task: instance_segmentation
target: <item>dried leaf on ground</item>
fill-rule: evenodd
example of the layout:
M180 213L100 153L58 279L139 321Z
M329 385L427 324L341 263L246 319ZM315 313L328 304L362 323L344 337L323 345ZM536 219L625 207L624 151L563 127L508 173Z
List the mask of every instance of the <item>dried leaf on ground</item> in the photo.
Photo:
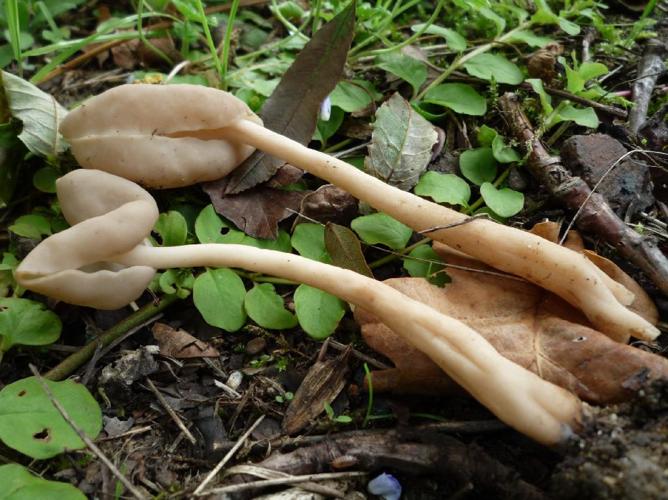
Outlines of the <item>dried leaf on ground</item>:
M340 188L331 184L326 184L304 197L302 201L299 213L303 216L298 218L295 223L305 222L311 219L323 223L331 222L346 225L358 214L358 202L352 195Z
M668 377L668 360L660 356L613 341L603 334L587 326L586 320L580 313L557 297L527 282L500 276L447 268L453 282L443 289L431 285L422 279L403 278L388 280L389 284L403 293L467 324L484 336L501 354L546 379L575 393L584 400L594 403L606 403L624 400L634 393L626 387L639 377L644 380ZM369 313L359 309L354 313L362 328L363 336L368 344L394 361L397 368L374 373L373 382L374 390L390 390L400 392L437 392L446 390L454 385L424 354L414 349ZM454 263L455 257L449 256L447 262Z
M152 332L154 337L158 343L161 355L180 359L189 358L218 357L220 354L217 350L208 344L197 339L184 330L180 329L175 329L166 324L157 322L152 328Z
M302 199L307 195L309 191L288 191L262 186L234 195L220 196L214 182L204 186L204 190L209 194L216 212L233 222L241 230L254 238L275 239L278 233L278 223L288 217L295 214L299 209Z
M326 404L331 404L345 386L349 369L348 362L350 354L350 349L346 349L342 354L337 357L323 361L317 361L310 369L300 386L286 411L282 426L284 432L289 435L295 434L304 428L323 412Z
M432 156L432 146L438 141L438 135L434 127L414 110L409 103L398 94L394 94L389 100L380 107L376 114L376 120L372 137L372 142L369 148L369 155L365 160L365 166L368 172L390 184L404 190L410 190L418 181L420 176L426 168Z
M314 34L311 40L298 55L294 62L283 76L278 86L264 104L260 113L266 127L303 144L307 144L311 139L315 130L318 113L322 102L334 88L342 75L349 47L353 38L355 22L355 2L351 2L349 6ZM269 179L284 162L257 150L228 177L223 194L232 194L239 193Z

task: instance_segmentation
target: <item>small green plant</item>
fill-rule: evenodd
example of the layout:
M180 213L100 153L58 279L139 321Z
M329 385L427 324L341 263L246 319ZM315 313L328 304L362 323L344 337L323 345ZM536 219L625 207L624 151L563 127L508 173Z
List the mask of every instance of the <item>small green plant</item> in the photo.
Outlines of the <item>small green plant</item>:
M66 483L46 480L29 472L26 468L17 464L7 464L0 466L0 483L3 487L0 493L0 499L20 499L43 498L57 498L61 500L85 500L86 496L75 487Z
M282 404L285 403L289 403L294 398L294 394L292 392L288 391L282 395L278 395L275 397L275 401Z
M348 424L352 422L352 417L345 415L336 415L332 407L328 403L324 403L324 409L330 421L341 424Z

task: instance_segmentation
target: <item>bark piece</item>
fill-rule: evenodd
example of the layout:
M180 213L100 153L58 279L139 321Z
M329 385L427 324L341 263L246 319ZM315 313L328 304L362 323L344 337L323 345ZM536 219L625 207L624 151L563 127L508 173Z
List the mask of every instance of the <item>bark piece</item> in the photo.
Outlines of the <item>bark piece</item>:
M168 356L179 359L191 358L214 357L218 357L220 354L216 349L206 343L201 341L194 337L184 330L180 329L175 329L166 324L157 322L153 325L152 330L153 335L158 343L161 355Z

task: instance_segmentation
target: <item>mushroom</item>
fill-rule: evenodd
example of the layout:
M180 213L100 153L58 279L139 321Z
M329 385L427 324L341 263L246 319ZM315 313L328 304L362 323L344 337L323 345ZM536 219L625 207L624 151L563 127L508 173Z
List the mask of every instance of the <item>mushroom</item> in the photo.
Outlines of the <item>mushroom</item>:
M342 161L302 145L263 127L260 120L237 98L221 90L189 85L125 85L117 87L89 100L65 118L60 130L72 147L73 153L82 166L112 172L152 188L176 187L219 178L236 166L256 148L278 157L342 188L380 211L387 213L411 228L500 270L522 277L558 295L574 306L581 309L595 327L618 341L627 342L631 335L644 340L653 340L660 334L659 330L626 307L633 299L632 293L606 276L582 255L524 231L483 219L475 219L391 186Z
M425 353L458 383L504 422L541 443L551 445L563 442L579 426L585 406L573 394L542 379L533 373L501 356L483 337L466 325L404 295L387 285L351 271L291 254L232 244L205 244L174 247L154 247L144 244L158 217L157 205L149 194L131 181L97 170L76 170L57 180L57 191L63 212L71 227L44 240L22 261L15 274L21 286L67 302L104 309L116 308L137 298L152 277L156 269L203 266L240 268L269 274L308 284L333 294L380 317L391 329Z

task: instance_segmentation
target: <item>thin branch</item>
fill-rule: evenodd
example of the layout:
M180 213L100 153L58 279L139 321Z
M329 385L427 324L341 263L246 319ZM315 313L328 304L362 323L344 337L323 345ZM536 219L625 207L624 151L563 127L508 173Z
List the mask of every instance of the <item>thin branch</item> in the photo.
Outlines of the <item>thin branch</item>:
M197 443L197 440L186 426L178 415L171 407L165 398L162 394L157 388L153 382L149 377L146 377L146 380L151 391L152 391L168 414L176 424L188 440L194 445Z

